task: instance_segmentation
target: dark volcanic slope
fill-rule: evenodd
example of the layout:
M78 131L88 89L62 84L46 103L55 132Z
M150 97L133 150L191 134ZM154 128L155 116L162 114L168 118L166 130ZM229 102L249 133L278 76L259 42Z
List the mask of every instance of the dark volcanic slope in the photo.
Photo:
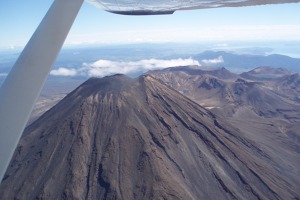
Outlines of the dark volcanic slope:
M300 188L296 181L290 178L291 174L296 174L297 168L290 168L288 173L281 173L279 168L260 146L250 140L245 139L241 133L198 105L164 84L149 76L144 76L137 79L131 79L122 75L117 75L100 79L91 79L72 92L57 105L26 129L25 134L20 143L0 188L1 199L150 199L291 199L300 198Z

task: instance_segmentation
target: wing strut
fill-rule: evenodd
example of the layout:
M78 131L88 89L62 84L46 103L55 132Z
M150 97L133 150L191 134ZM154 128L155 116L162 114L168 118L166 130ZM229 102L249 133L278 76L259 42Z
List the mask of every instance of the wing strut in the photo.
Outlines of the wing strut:
M81 7L83 0L55 0L44 18L29 41L0 89L0 175L0 181L1 181L12 157L32 110L35 101L39 95L41 90L53 64Z

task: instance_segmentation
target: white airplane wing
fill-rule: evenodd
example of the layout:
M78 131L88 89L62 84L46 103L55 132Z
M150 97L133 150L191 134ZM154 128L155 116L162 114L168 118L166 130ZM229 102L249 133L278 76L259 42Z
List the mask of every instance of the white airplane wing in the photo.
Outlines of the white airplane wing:
M252 6L259 5L274 4L295 3L300 2L300 0L85 0L88 2L109 12L118 14L131 15L148 15L167 14L171 14L178 10L206 9L212 8L225 7L235 7Z

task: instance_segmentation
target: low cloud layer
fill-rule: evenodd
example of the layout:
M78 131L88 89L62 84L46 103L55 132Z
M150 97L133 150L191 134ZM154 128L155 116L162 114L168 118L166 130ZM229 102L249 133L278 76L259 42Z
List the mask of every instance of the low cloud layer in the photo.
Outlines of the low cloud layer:
M53 69L50 73L51 75L64 76L76 76L77 74L77 73L76 69L70 69L61 67L61 68L54 70Z
M192 65L196 65L200 66L199 62L190 58L188 59L178 59L164 60L152 59L136 61L123 62L121 61L101 60L91 63L84 63L81 67L77 69L73 68L64 68L62 67L58 69L50 71L50 75L63 76L75 76L102 77L108 75L119 73L126 74L130 74L139 72L142 73L151 70L161 69L170 67L183 66Z
M201 60L202 63L206 65L212 65L222 63L224 63L224 60L222 56L217 57L219 58L211 59L205 59Z

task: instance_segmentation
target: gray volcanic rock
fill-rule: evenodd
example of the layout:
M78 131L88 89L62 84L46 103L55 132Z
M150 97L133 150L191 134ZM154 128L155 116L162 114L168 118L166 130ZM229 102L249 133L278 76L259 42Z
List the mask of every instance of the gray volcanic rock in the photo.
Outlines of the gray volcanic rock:
M120 74L100 79L91 78L75 90L26 129L0 187L0 199L185 199L300 199L300 190L298 179L290 178L298 173L297 168L291 167L287 173L283 173L279 163L274 161L272 156L265 152L263 148L255 142L246 138L242 132L160 81L148 75L133 79Z

